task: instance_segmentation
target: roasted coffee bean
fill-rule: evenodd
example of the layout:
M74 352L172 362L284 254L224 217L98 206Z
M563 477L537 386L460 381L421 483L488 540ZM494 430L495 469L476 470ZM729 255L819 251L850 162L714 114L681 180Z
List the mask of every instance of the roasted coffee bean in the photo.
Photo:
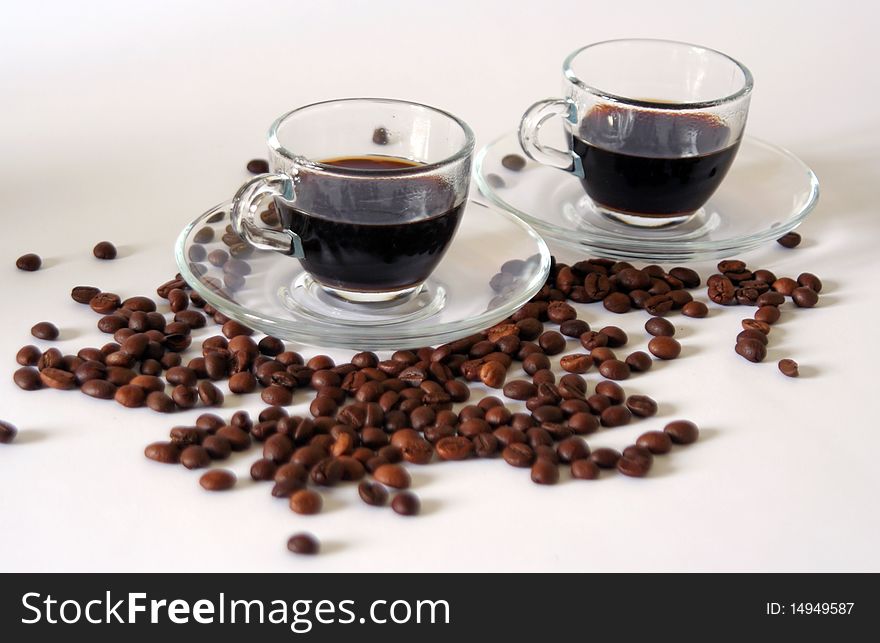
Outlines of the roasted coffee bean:
M179 462L180 450L178 446L170 442L154 442L145 447L144 453L147 458L165 464L175 464Z
M214 381L225 379L229 371L229 354L216 351L207 353L204 358L205 362L205 370L209 378Z
M421 508L421 504L417 496L411 492L407 491L403 491L395 495L391 502L391 506L394 512L403 516L413 516L418 514Z
M218 415L211 413L203 413L197 417L195 424L197 427L205 430L211 434L215 434L217 430L226 425L223 419Z
M473 453L474 447L470 439L462 436L455 436L453 437L445 437L437 441L435 445L435 450L439 458L443 460L463 460L468 458Z
M19 257L16 261L16 266L19 270L26 271L38 271L42 264L41 256L33 253L28 253Z
M306 533L298 533L293 535L288 539L287 546L288 550L295 554L302 555L317 555L320 551L320 542L313 536ZM261 173L262 165L265 161L251 161L248 165L248 170L255 174ZM268 171L268 165L265 170Z
M197 387L198 395L202 402L206 406L222 406L224 399L223 393L214 385L210 382L206 381L200 381Z
M14 440L18 432L17 428L13 425L4 421L0 421L0 444L9 444Z
M792 299L796 306L803 308L812 308L817 304L818 300L817 291L812 288L805 286L801 286L794 289L791 294Z
M589 352L589 356L592 362L598 366L604 361L616 359L616 355L613 350L607 347L598 347Z
M560 324L559 332L567 337L578 338L585 332L589 332L590 328L589 324L585 321L578 319L570 319Z
M511 171L518 172L525 168L527 162L525 158L517 154L506 154L501 160L502 166Z
M77 387L77 382L74 374L57 368L50 367L42 369L39 373L39 377L43 385L52 388L62 390L69 390Z
M468 400L470 396L470 389L463 383L457 380L451 379L443 383L443 385L452 402L460 403Z
M89 302L89 306L97 313L106 315L114 312L121 306L121 298L117 295L113 293L100 292L92 297Z
M505 447L502 452L502 458L510 465L516 467L530 467L535 458L534 450L528 445L522 442L515 442Z
M610 359L602 362L599 366L599 371L602 376L608 379L615 380L623 380L629 378L630 374L630 367L623 361L615 359Z
M668 294L659 294L650 297L642 303L645 311L652 315L662 316L668 314L673 308L675 304L675 300Z
M530 476L532 481L537 484L549 485L556 484L559 480L559 469L557 464L544 458L538 458L532 466Z
M491 388L497 389L503 386L506 376L507 369L500 362L494 361L488 361L481 366L480 371L480 380L487 386Z
M148 393L156 391L163 391L165 386L163 381L158 377L146 375L137 375L130 380L129 384L137 386L143 389Z
M645 329L647 333L653 336L674 336L675 332L675 326L668 320L661 317L653 317L645 323Z
M708 296L714 303L724 305L730 305L736 303L735 294L735 287L729 278L723 275L716 274L707 279Z
M171 428L170 435L171 442L182 448L195 444L200 444L208 434L207 430L198 427L180 426Z
M589 457L589 448L585 442L579 437L568 437L559 442L556 448L556 451L560 461L567 463Z
M269 172L269 165L267 161L263 159L252 159L247 163L246 167L247 171L253 174L264 174Z
M600 415L604 411L612 405L612 401L606 396L599 393L590 396L585 400L590 409L591 412L596 415Z
M762 306L755 312L754 319L759 322L770 325L778 321L781 315L777 306L766 305L768 306ZM778 294L777 292L772 294Z
M788 377L799 377L799 366L796 361L788 358L784 358L778 362L778 367L781 373Z
M309 489L302 489L290 496L290 510L304 516L310 516L320 512L324 505L324 501L318 493Z
M224 437L216 435L208 435L203 439L202 444L212 459L219 460L228 458L231 453L232 449L230 442Z
M649 351L656 357L663 360L669 360L674 359L680 355L681 350L681 346L678 341L671 337L663 336L659 336L651 339L648 345Z
M26 345L17 351L16 362L22 366L36 366L39 362L42 353L38 347L31 345Z
M134 408L143 406L146 400L147 392L142 388L138 386L130 384L119 386L113 398L120 404L130 408Z
M777 239L777 243L782 246L789 249L797 247L801 242L802 239L800 234L792 231L788 233Z
M565 302L559 301L554 301L549 304L547 312L548 319L554 323L559 324L576 319L577 313L571 305Z
M222 469L213 469L203 474L200 478L199 483L206 491L225 491L231 489L236 483L236 475L230 471Z
M47 368L64 368L64 357L58 348L48 348L40 357L37 364L37 368L40 370Z
M618 471L623 474L632 477L644 477L649 472L653 462L653 456L648 449L635 445L626 448L618 461L616 466Z
M168 382L173 385L177 385L196 386L198 379L196 373L190 368L182 366L177 366L169 369L165 372L165 377Z
M577 412L567 419L567 426L577 435L586 435L594 432L599 428L599 423L595 416L588 412Z
M117 387L108 381L100 379L95 379L84 382L81 386L81 391L85 394L98 399L113 399L117 391Z
M389 487L397 489L405 489L409 487L411 483L410 475L402 465L389 463L378 467L373 473L373 477L379 482Z
M206 318L200 311L186 309L175 313L174 320L185 324L192 329L196 329L203 328L206 324Z
M745 329L738 334L736 338L737 342L747 339L755 340L766 346L769 342L767 334L766 334L755 329Z
M690 444L694 442L698 439L699 433L698 427L692 422L685 420L677 420L669 423L665 426L664 431L671 439L674 444Z
M621 314L628 312L631 308L631 300L627 294L620 292L613 292L604 297L603 302L603 306L612 313Z
M358 493L361 499L367 504L373 506L383 506L387 503L388 493L384 486L378 483L367 481L365 480L358 485Z
M272 384L261 391L261 399L267 404L274 406L286 406L292 403L293 395L290 389L276 384ZM329 398L323 398L333 403L333 411L329 413L335 412L336 404Z
M135 296L127 299L122 302L121 307L125 310L133 312L142 312L144 313L155 312L157 308L156 303L150 298L143 296Z
M90 286L75 286L71 292L71 298L78 303L83 304L89 304L92 298L93 298L101 292L98 288Z
M230 445L231 450L237 452L247 450L251 445L251 438L248 432L240 428L229 425L225 425L216 430L214 435L228 441ZM285 460L292 454L292 446L287 452Z
M671 449L672 444L671 439L668 434L661 431L651 431L643 434L637 439L636 444L639 447L645 448L653 454L658 455L668 453Z
M607 408L600 413L600 421L603 427L616 427L628 424L632 418L632 414L628 407L621 405L615 405Z
M608 337L602 333L597 331L588 331L580 336L579 340L584 348L591 351L596 348L608 346Z
M741 319L741 325L744 330L753 330L761 333L765 335L769 334L771 330L769 324L753 319Z
M673 277L681 281L685 288L695 288L699 286L701 282L699 275L694 270L683 267L674 267L668 273Z
M809 288L818 294L822 289L822 283L818 276L811 273L805 272L799 275L797 279L797 284L800 286Z
M230 391L235 394L248 394L255 391L257 384L256 378L249 371L243 371L230 376L228 383Z
M277 468L276 464L271 460L264 458L262 458L255 461L250 468L250 472L251 478L255 481L272 481L276 472Z
M784 296L791 296L794 289L798 287L797 281L788 277L783 277L775 280L771 285L772 290L778 292Z
M708 309L703 302L695 301L690 301L682 307L682 313L686 316L693 318L704 318L708 313Z
M589 459L600 468L608 469L615 468L621 456L620 452L610 448L603 447L591 451Z
M571 463L570 470L572 478L586 480L593 480L598 478L600 473L599 468L592 460L586 458L584 459L576 460Z
M329 457L323 459L313 466L310 472L311 481L316 485L325 486L332 486L338 483L342 478L345 472L344 466L334 457ZM389 466L400 466L398 465L386 465Z
M596 393L603 395L609 398L613 404L622 404L624 401L626 396L623 388L614 382L605 380L597 383L595 389Z
M175 409L175 404L172 398L163 392L161 391L151 391L146 398L146 406L155 412L164 413L172 413Z
M506 397L516 400L525 400L537 394L537 387L533 384L525 380L513 380L504 384L503 392Z
M764 360L767 352L766 345L758 340L747 338L737 340L735 347L735 352L750 362L760 362Z
M519 331L519 338L523 341L531 341L537 339L543 331L544 327L542 323L538 319L532 318L525 318L516 322L516 326Z
M538 343L547 355L555 355L562 352L565 349L566 343L565 337L555 331L546 331L538 337Z
M625 401L626 407L631 411L633 415L640 417L650 417L656 414L658 409L657 403L650 397L643 395L631 395Z
M93 247L93 255L97 258L103 260L111 260L117 258L117 249L110 241L101 241Z
M773 291L768 291L761 294L756 301L756 303L759 307L768 306L780 306L785 302L785 298L781 293Z
M195 388L181 384L176 386L172 389L171 396L176 405L181 409L186 409L193 408L196 404L198 400L198 393Z
M189 470L209 467L211 459L206 450L201 445L190 445L183 449L180 453L179 459L181 464Z
M624 362L630 367L631 371L638 372L643 372L649 370L653 364L653 361L649 355L642 351L636 351L627 356Z
M551 365L548 357L542 353L532 353L522 360L522 368L527 374L532 375L539 370L549 369Z
M582 374L587 372L592 365L592 361L590 355L580 353L582 354L574 354L563 356L560 361L561 368L570 373Z

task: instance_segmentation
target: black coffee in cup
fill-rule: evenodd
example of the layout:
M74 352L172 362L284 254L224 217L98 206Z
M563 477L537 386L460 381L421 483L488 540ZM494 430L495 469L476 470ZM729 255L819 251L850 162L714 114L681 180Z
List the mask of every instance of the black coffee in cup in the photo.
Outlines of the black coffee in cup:
M603 208L624 214L646 217L666 217L691 214L703 205L723 181L736 155L740 140L731 141L731 130L719 119L710 114L620 108L607 104L593 107L582 120L576 134L572 134L572 151L581 161L583 169L582 182L587 193L594 202Z
M321 284L332 288L365 293L402 290L419 285L427 278L442 258L457 229L465 202L456 198L456 190L441 178L428 173L408 179L404 185L399 179L400 170L417 169L421 164L398 157L370 155L325 159L320 164L355 171L349 176L321 176L321 189L310 189L309 182L316 180L314 176L304 176L297 188L297 198L291 204L276 198L276 204L283 226L300 236L304 255L300 260L304 269Z

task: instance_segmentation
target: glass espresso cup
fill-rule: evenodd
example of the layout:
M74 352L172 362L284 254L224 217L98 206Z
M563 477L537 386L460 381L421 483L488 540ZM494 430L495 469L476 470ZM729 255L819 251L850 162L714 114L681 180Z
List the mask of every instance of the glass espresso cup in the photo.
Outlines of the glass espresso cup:
M576 174L599 213L638 227L656 227L685 222L702 208L723 180L736 155L746 123L753 80L747 68L725 54L701 46L665 40L631 39L600 42L582 48L567 56L563 65L565 98L541 100L525 112L518 132L523 151L535 161ZM569 148L563 151L540 143L539 136L542 125L553 116L563 116Z
M233 229L252 246L297 258L303 268L325 292L351 302L392 302L414 294L437 266L455 234L466 203L475 136L467 124L447 112L421 104L391 99L354 98L322 102L295 109L276 120L268 134L271 173L257 176L241 186L233 200L231 215ZM266 196L273 197L281 225L274 229L265 226L257 215Z

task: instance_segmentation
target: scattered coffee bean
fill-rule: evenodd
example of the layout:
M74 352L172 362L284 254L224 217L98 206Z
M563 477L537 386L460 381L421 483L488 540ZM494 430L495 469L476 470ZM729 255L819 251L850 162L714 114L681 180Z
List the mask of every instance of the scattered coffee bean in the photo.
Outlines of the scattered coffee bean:
M296 533L288 539L287 546L288 550L299 555L315 555L319 553L320 549L320 543L314 536L304 533Z
M632 413L627 406L619 405L615 405L607 408L600 413L600 421L603 426L610 428L626 425L632 420Z
M599 366L599 371L602 376L611 380L623 380L629 378L630 374L630 367L626 362L616 359L609 359L602 362Z
M223 491L231 489L236 483L236 475L230 471L222 469L213 469L203 474L200 478L199 483L206 491Z
M674 359L680 355L681 350L681 346L678 341L671 337L665 336L652 337L648 345L649 351L656 357L663 360L669 360Z
M736 353L751 362L762 362L766 357L767 352L766 345L757 340L749 338L744 338L736 342L735 349Z
M411 479L409 474L403 466L398 464L384 464L377 468L373 473L373 477L379 482L389 487L397 489L405 489L409 487L411 483Z
M590 355L581 353L563 356L560 361L561 368L569 373L582 374L587 372L592 367L592 360Z
M800 244L802 239L800 234L796 232L790 232L777 239L777 243L786 248L795 248Z
M396 494L392 500L391 505L392 509L398 514L404 516L413 516L418 514L421 508L421 504L419 498L411 492L407 491L403 491Z
M211 459L204 447L197 445L191 445L184 448L180 453L179 460L182 465L188 469L195 469L209 467Z
M645 329L647 333L653 336L667 336L672 337L675 333L675 326L668 320L661 317L653 317L645 323Z
M693 318L703 318L707 316L708 312L708 308L703 302L697 301L692 301L685 304L682 308L682 312L685 316Z
M589 459L600 468L607 469L614 468L622 455L616 450L605 447L592 450Z
M817 292L812 288L805 286L801 286L794 289L791 293L792 299L796 306L803 308L812 308L817 304L818 300Z
M60 333L58 327L47 321L36 323L31 329L31 335L41 340L52 341L57 340Z
M75 286L71 292L71 298L76 302L82 304L89 304L92 298L100 293L100 289L90 286Z
M267 161L263 159L252 159L247 163L246 168L248 172L255 175L269 173L269 165Z
M531 480L537 484L548 485L556 484L559 480L559 468L556 463L544 458L538 458L531 467Z
M474 446L471 440L462 436L450 436L442 438L435 443L435 450L438 457L443 460L463 460L468 458L473 452ZM395 465L385 465L389 467Z
M633 415L640 417L650 417L656 414L658 409L657 403L650 397L643 395L630 395L625 402L627 408L631 411Z
M625 449L616 466L619 472L630 477L644 477L649 472L653 462L653 454L646 448L638 446L631 446Z
M665 426L664 431L671 439L673 443L685 445L693 443L698 439L699 433L698 427L692 422L685 420L677 420L669 423Z
M593 480L598 478L600 471L598 465L590 459L586 458L584 459L576 460L571 463L570 470L572 478L586 480Z
M38 347L31 345L27 345L18 350L16 357L16 362L22 366L36 366L39 362L42 353Z
M0 421L0 444L9 444L14 440L18 432L17 428L13 425L4 421Z
M222 406L224 399L223 393L214 385L210 382L206 381L200 381L197 387L198 395L202 402L206 406Z
M799 367L796 361L788 358L784 358L778 362L778 367L781 372L788 377L799 377Z
M501 161L502 166L509 170L516 172L520 171L526 167L526 159L520 155L514 154L508 154L503 157Z
M310 489L302 489L290 495L289 505L291 510L296 513L302 515L313 515L319 513L323 506L323 501L321 495Z
M671 449L672 443L670 436L666 433L661 431L651 431L643 434L636 440L636 445L646 449L656 455L668 453Z
M26 271L35 271L39 270L42 264L41 256L33 253L29 253L21 256L16 260L16 266L19 270Z
M103 260L114 260L117 256L117 249L110 241L102 241L94 246L93 253L96 258Z
M176 464L179 460L180 451L177 445L170 442L155 442L145 447L144 453L147 458L161 463L170 464Z
M652 358L646 353L642 351L635 351L626 357L625 362L633 372L644 372L650 369L653 364Z

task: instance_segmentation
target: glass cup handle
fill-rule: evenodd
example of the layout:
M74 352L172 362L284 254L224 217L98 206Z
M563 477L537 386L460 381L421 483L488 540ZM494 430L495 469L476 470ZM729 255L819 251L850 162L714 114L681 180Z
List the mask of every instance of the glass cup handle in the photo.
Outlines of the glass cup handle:
M271 173L259 175L244 183L238 190L233 199L230 214L233 228L238 235L257 249L278 251L301 259L304 255L301 241L298 235L290 230L273 230L259 226L255 221L260 202L266 196L278 196L286 200L292 200L294 195L294 180L285 173Z
M519 139L521 147L527 156L540 163L568 171L575 171L577 165L574 154L568 150L562 150L542 144L539 139L540 130L548 119L559 116L572 120L575 110L575 106L571 101L564 99L545 99L534 104L526 110L522 118L519 129Z

